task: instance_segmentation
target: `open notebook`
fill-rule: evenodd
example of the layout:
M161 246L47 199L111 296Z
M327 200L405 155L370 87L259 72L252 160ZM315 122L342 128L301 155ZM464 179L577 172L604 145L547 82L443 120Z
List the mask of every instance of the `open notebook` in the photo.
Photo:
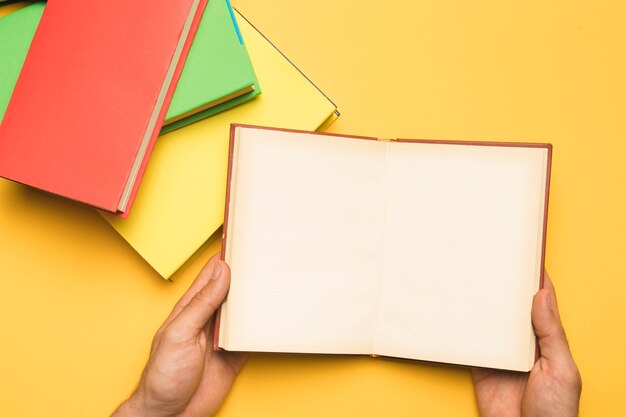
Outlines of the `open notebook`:
M536 343L530 316L533 295L540 289L543 266L551 145L378 139L234 125L231 130L231 141L223 256L232 269L232 284L216 328L215 347L234 351L367 354L523 371L528 371L534 363Z

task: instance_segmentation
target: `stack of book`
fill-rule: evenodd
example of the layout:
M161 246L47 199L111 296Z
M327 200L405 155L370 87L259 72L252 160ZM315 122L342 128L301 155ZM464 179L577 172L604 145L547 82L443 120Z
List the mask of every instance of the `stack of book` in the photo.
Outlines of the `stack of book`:
M533 296L542 285L552 146L546 144L388 139L314 133L328 127L339 114L335 105L264 36L224 0L90 0L56 0L47 4L36 2L0 19L0 176L93 206L163 278L171 279L223 224L224 258L232 267L233 283L216 322L214 349L377 355L524 371L532 368L537 350L530 317Z
M237 13L227 0L128 3L121 1L78 2L62 0L49 3L35 2L0 19L0 137L0 176L96 207L105 218L163 278L171 278L223 223L228 134L231 122L264 124L312 130L326 128L339 114L334 104L247 20Z

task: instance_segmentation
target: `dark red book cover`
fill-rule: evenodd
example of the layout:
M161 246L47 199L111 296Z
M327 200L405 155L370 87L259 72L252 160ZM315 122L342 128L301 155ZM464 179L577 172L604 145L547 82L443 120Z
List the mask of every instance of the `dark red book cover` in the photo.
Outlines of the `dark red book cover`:
M142 0L129 2L120 0L50 0L35 35L0 129L0 176L126 216L131 206L152 148L159 132L179 75L203 12L208 0Z

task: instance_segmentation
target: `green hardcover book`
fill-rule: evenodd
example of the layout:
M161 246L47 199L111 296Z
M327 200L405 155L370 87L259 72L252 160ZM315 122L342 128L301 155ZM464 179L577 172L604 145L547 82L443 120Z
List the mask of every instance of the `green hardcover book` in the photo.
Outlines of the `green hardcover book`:
M174 130L227 109L251 99L261 92L247 50L228 0L211 0L207 5L169 107L161 134ZM3 116L36 29L44 9L46 3L38 2L23 8L0 19L0 91L0 122Z
M261 92L246 48L238 26L229 0L210 0L207 5L174 94L169 107L161 133L165 133L210 116L253 98Z
M26 7L16 11L0 19L0 121L2 120L28 51L39 21L42 15L45 3L35 3Z

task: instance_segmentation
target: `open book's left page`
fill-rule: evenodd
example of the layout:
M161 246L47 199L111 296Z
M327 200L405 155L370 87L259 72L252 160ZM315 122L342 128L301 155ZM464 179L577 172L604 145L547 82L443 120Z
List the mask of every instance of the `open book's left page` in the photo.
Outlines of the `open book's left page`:
M298 135L298 146L285 146L295 139L289 134L275 135L276 131L239 129L232 160L237 174L230 179L236 184L230 196L228 234L235 238L226 240L226 260L231 267L233 278L229 297L222 309L222 323L229 322L220 331L220 344L232 350L249 350L278 352L371 353L372 339L371 334L378 291L380 260L379 249L384 208L385 174L385 143L379 141L309 135ZM229 309L231 303L238 308Z

